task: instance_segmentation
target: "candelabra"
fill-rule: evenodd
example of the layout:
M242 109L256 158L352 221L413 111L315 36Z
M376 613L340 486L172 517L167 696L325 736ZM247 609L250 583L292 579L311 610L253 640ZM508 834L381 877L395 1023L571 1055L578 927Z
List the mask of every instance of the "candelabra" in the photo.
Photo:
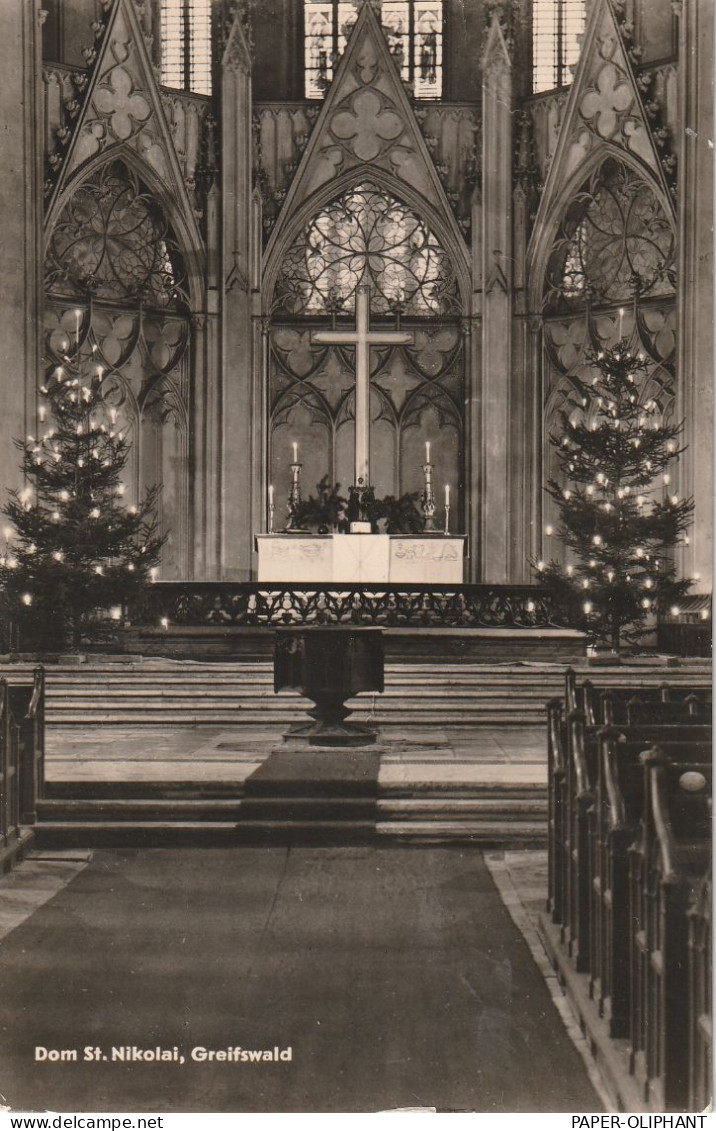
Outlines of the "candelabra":
M296 511L301 502L300 483L300 473L302 464L298 462L291 463L292 482L288 498L288 513L289 517L286 530L292 530Z
M424 517L423 528L425 532L433 532L436 530L434 518L436 509L432 478L433 465L427 461L423 466L425 479L424 488L421 498L421 505Z

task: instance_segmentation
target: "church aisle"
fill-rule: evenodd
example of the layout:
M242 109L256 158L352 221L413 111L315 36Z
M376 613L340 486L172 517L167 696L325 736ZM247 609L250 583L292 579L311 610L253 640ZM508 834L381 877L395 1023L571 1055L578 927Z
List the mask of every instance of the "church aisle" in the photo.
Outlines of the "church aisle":
M0 944L0 994L4 1003L4 1025L0 1034L1 1092L13 1110L93 1111L367 1111L420 1105L444 1111L596 1111L601 1106L519 931L504 908L478 850L454 847L259 848L103 851L69 885ZM239 1045L247 1049L292 1048L290 1063L195 1063L192 1048L223 1049ZM112 1048L179 1048L187 1063L113 1063ZM34 1047L78 1050L78 1062L34 1063ZM108 1061L83 1063L84 1046L100 1047Z

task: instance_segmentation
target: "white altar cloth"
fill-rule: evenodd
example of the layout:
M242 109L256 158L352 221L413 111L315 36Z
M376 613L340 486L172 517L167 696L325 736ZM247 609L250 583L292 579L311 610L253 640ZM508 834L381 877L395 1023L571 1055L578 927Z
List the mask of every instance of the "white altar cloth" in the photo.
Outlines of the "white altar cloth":
M464 562L467 541L466 536L434 534L425 535L343 534L316 535L298 534L259 534L255 538L258 555L258 582L303 582L439 584L463 583L464 578Z

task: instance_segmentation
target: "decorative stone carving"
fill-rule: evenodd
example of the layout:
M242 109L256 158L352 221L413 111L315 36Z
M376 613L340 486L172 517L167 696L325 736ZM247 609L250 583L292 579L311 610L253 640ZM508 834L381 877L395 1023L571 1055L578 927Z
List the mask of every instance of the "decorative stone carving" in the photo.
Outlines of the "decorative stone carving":
M571 201L563 220L549 260L544 293L545 305L552 308L565 304L583 303L588 297L592 303L626 303L635 295L674 294L675 235L671 219L665 213L650 184L613 157L608 157Z
M662 162L627 54L609 0L595 0L584 36L580 60L566 105L554 152L541 157L543 167L549 163L544 193L535 225L536 231L543 233L549 229L551 204L561 193L565 184L598 147L621 148L643 165L645 176L653 178L655 193L661 192L663 204L673 212ZM537 146L539 156L549 146L543 142ZM545 108L541 107L539 114L544 122ZM531 112L534 116L538 113L533 106Z
M102 167L79 187L56 222L47 252L46 272L49 289L60 293L90 293L99 298L122 302L129 298L141 297L152 306L180 308L186 301L185 282L186 271L174 234L162 209L136 175L121 162L117 161Z
M197 158L196 120L191 121L191 110L186 112L185 101L193 105L191 98L180 100L176 118L188 118L185 128L177 132L175 144L166 119L156 79L133 0L114 0L106 22L97 33L96 61L91 76L69 74L76 91L86 84L83 108L75 114L72 136L68 148L62 171L48 213L49 224L56 220L53 210L60 193L70 178L76 177L86 162L99 154L126 147L133 149L154 171L183 210L197 247L202 245L186 187L192 176ZM180 168L177 154L184 152L184 167Z
M459 239L459 233L449 205L379 23L370 5L364 4L321 110L319 118L306 146L297 171L283 204L280 223L273 231L272 242L277 241L286 214L337 175L361 165L375 165L410 185L411 190L419 193L443 214ZM265 154L268 137L262 122L261 142Z
M330 305L352 309L356 287L367 271L371 281L374 312L383 314L398 311L422 316L454 313L458 306L457 282L449 258L433 234L414 212L370 182L364 182L329 204L311 221L284 255L282 269L276 285L274 307L290 314L330 311Z

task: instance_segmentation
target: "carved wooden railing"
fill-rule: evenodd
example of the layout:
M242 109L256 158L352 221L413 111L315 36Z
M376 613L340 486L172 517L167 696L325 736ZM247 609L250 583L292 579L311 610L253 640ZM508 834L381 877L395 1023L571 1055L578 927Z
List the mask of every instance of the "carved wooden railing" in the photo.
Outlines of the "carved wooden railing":
M248 627L294 625L360 625L383 627L532 629L566 627L568 622L552 596L539 586L440 585L410 586L397 584L305 583L298 585L279 583L183 582L157 582L128 610L130 624L143 626Z

